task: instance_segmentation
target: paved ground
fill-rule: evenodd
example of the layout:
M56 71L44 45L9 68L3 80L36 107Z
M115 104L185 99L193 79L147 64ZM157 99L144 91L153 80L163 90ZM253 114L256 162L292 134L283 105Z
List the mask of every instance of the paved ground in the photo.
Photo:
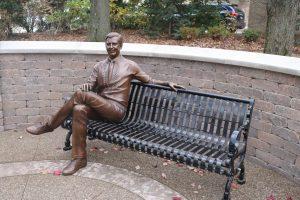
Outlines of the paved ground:
M118 147L98 140L88 141L89 161L88 167L73 176L68 177L52 175L53 171L61 169L65 166L71 153L62 151L65 134L64 129L58 129L52 133L36 136L29 135L22 131L8 131L0 134L0 199L113 199L171 199L176 196L193 200L216 200L221 199L224 189L226 178L215 174L206 172L202 173L172 162L167 162L163 159L132 151L128 149L122 149ZM289 195L294 200L300 197L300 186L286 179L280 175L272 171L247 162L246 166L247 180L246 184L232 190L232 199L255 200L264 200L271 195L283 200ZM82 193L80 186L84 188Z

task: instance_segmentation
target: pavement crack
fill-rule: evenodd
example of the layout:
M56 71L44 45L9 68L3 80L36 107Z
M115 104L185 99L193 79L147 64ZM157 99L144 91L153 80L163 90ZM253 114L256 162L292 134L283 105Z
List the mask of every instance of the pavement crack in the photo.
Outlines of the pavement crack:
M25 192L30 178L30 176L28 176L25 184L24 191L23 189L21 200L25 199L24 198Z

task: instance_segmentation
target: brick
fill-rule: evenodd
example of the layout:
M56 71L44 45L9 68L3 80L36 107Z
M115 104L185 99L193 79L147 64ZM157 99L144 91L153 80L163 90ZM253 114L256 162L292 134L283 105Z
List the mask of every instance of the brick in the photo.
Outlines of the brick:
M46 107L42 108L39 108L39 115L51 115L55 113L58 109L59 108L53 107Z
M229 74L217 73L215 75L215 81L217 82L221 82L225 83L229 81L226 80L228 80L227 76L229 76Z
M290 102L291 98L287 96L282 95L270 92L264 92L264 100L268 101L275 104L276 105L281 105L285 106L290 107Z
M240 71L240 67L232 65L223 65L221 66L216 68L216 72L218 73L229 74L239 74Z
M76 69L78 70L74 70L74 76L77 77L89 77L91 73L91 71L84 69L78 69L80 70Z
M283 170L288 172L294 176L296 177L300 177L300 168L298 168L294 165L289 163L286 163L286 164L282 166L282 168Z
M251 126L251 127L249 131L249 136L255 138L257 138L258 129L257 129L253 127L252 128L252 123Z
M53 107L61 107L64 103L64 101L62 100L51 100L50 102L50 106Z
M263 91L247 87L240 86L236 88L238 89L237 90L238 94L240 94L245 97L249 97L257 99L263 99Z
M62 98L62 94L57 92L40 92L39 95L39 100L58 100Z
M23 61L25 60L25 56L22 54L5 54L5 56L1 56L1 62L4 61Z
M15 130L17 128L17 124L7 124L9 125L5 124L4 127L5 132L7 130Z
M87 78L79 77L66 77L62 79L61 82L62 84L66 84L79 85L84 83L87 82Z
M278 89L277 93L281 94L294 98L300 98L300 87L291 86L282 84L279 84L279 91Z
M296 160L295 161L295 166L298 168L300 168L300 155L298 155Z
M16 109L16 115L19 116L26 116L30 115L31 116L38 115L39 113L39 108L18 108L20 109Z
M296 80L295 76L281 73L270 71L266 71L266 76L265 76L267 80L274 81L274 82L281 83L289 85L294 85L295 83L295 78Z
M50 89L49 85L42 84L38 84L36 85L28 85L24 88L26 89L25 91L29 93L30 92L35 92L33 93L40 92L50 91Z
M18 85L23 86L21 85L26 85L27 81L26 77L17 77L7 78L3 77L2 80L2 85L5 86Z
M300 121L290 120L288 120L288 128L299 133L300 133ZM297 118L295 119L300 119L298 118Z
M12 116L10 117L4 117L4 123L5 125L9 125L21 123L26 123L27 121L27 116Z
M300 110L300 99L292 98L291 101L291 108L298 110Z
M257 149L267 152L271 151L270 150L271 145L261 140L254 138L249 137L248 140L248 145L251 147L255 147Z
M43 61L50 61L51 54L26 54L25 59L27 61L40 61L38 62Z
M50 85L55 84L59 84L66 78L58 77L37 77L37 84L44 84L46 83Z
M191 79L190 81L190 85L193 86L201 88L209 89L213 89L214 83L213 81L200 79Z
M202 74L202 79L209 80L216 80L216 73L212 71L203 71ZM224 75L225 77L225 74Z
M27 107L32 108L48 107L50 106L50 100L36 100L34 101L27 101Z
M46 77L50 75L50 74L49 70L41 69L30 69L25 71L25 76L28 77L37 76L42 77Z
M281 127L287 127L288 123L287 124L287 119L271 113L266 112L262 112L262 118L260 118L264 121L271 123L273 125Z
M259 130L269 133L271 132L272 124L270 123L265 122L261 120L254 119L253 118L251 122L252 126L253 127Z
M31 68L38 69L48 70L51 69L60 69L62 68L62 64L61 61L40 61L36 62L33 62Z
M290 130L291 129L281 127L273 126L272 129L272 134L274 134L284 139L285 140L296 143L299 143L299 140L300 134L298 134L294 131Z
M237 84L241 86L250 87L251 85L252 79L248 77L237 75L228 75L227 78L227 82Z
M33 123L46 122L44 121L50 117L46 115L38 115L36 116L28 116L28 123Z
M38 93L18 93L16 94L8 94L4 95L4 99L7 100L21 101L28 100L28 101L37 100L38 98Z
M7 108L5 107L3 111L5 116L6 117L15 116L16 114L16 109L14 108Z
M252 114L252 118L257 119L262 119L262 111L260 110L254 109Z
M25 75L25 70L13 69L3 69L1 70L0 71L1 77L11 78L18 77L24 77Z
M281 147L283 147L285 142L286 142L286 141L279 137L273 134L268 133L261 131L259 131L258 134L258 139L259 139L270 144L274 146Z
M285 149L276 147L272 145L270 149L270 153L275 156L281 159L293 164L295 161L297 156L295 154L291 153L286 150Z
M249 77L252 78L261 79L265 79L265 71L263 70L250 68L242 67L241 66L239 74L243 76Z
M248 155L246 153L246 159L251 161L251 163L254 163L264 167L267 167L268 165L268 163L261 159L257 157Z
M22 108L26 107L26 102L24 101L3 101L2 104L3 102L3 107L4 109L8 109L12 108L13 109Z
M97 64L99 63L95 62L88 61L84 63L84 68L87 69L92 68ZM144 64L141 65L140 63L140 67L144 70L148 67L142 67L146 65ZM152 66L153 65L149 65L145 64L148 66Z
M284 148L285 149L290 152L297 155L300 155L300 144L292 143L294 142L285 141L283 142Z
M277 105L275 107L275 114L277 114L284 117L291 119L300 119L300 111L286 107Z
M273 92L277 92L279 87L278 88L278 83L273 82L259 79L252 79L252 80L251 84L253 88L261 90Z
M53 92L62 92L69 91L73 91L73 85L67 84L53 84L55 85L50 85L50 90Z
M32 125L31 123L20 123L16 125L16 129L20 129L23 130Z
M275 156L270 153L265 152L258 149L256 149L256 157L263 160L264 161L269 164L272 165L279 167L283 166L285 163L286 162L281 159Z
M279 167L272 165L268 165L267 168L274 171L287 178L291 180L295 179L294 178L293 173L290 171L285 170L287 169L282 169L282 165L281 167Z
M2 86L2 94L14 94L21 93L25 91L26 91L26 86L10 85L12 86Z
M256 148L255 148L252 146L247 146L247 150L246 155L251 156L255 156L256 154Z
M223 83L215 82L214 86L214 90L215 89L222 92L226 93L230 92L229 93L237 94L238 92L237 86L233 84L229 83Z
M68 68L73 69L84 69L85 67L85 63L82 61L75 61L71 60L73 61L63 61L63 67L64 69Z
M51 69L50 72L50 76L55 77L74 77L74 70L68 69Z
M294 87L295 86L300 88L300 77L298 76L294 77L296 78L295 81Z
M257 109L264 110L262 111L273 113L275 110L275 105L273 103L262 100L256 99L255 102L254 108Z

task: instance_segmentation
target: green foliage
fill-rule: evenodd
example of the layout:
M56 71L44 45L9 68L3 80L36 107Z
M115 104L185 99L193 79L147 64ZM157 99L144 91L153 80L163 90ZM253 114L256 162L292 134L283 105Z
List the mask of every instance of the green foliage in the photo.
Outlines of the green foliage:
M203 27L198 28L196 27L184 27L184 26L179 28L180 36L183 39L193 39L203 37L205 34L206 29Z
M114 0L110 1L110 15L111 23L114 29L117 28L141 29L142 29L146 26L148 19L144 12L143 8L137 5L131 4L120 4L118 0Z
M90 1L88 0L67 0L64 6L64 9L60 10L55 10L52 14L47 17L47 19L57 30L65 32L76 30L85 29L88 27L90 14L89 15L90 9Z
M220 25L211 27L208 28L208 36L214 39L220 39L225 38L229 36L230 36L231 33L230 32L226 27L225 25L221 24Z
M0 3L0 35L2 35L2 37L5 37L11 34L12 32L12 27L15 25L22 26L26 23L23 15L24 9L23 11L22 1L20 0L1 0Z
M258 31L250 29L247 29L249 30L245 30L243 33L243 36L246 41L249 42L256 42L260 36L260 33Z

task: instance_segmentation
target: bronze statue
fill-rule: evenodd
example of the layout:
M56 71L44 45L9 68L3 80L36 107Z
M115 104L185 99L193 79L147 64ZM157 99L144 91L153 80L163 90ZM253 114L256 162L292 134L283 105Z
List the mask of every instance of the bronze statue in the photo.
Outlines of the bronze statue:
M41 125L31 126L26 129L26 131L32 134L37 135L52 131L56 128L61 125L67 116L72 113L73 118L72 129L72 160L63 170L62 175L71 175L87 165L86 139L87 129L87 119L105 119L114 122L120 122L124 118L129 98L130 83L132 79L136 79L144 83L150 83L164 85L168 86L175 90L175 87L182 88L183 87L174 83L155 80L141 70L139 66L134 62L123 57L120 53L123 43L122 37L119 33L113 32L106 35L106 49L109 57L95 65L87 83L81 85L80 90L76 91L69 101L67 101L59 111L55 114L45 123Z

